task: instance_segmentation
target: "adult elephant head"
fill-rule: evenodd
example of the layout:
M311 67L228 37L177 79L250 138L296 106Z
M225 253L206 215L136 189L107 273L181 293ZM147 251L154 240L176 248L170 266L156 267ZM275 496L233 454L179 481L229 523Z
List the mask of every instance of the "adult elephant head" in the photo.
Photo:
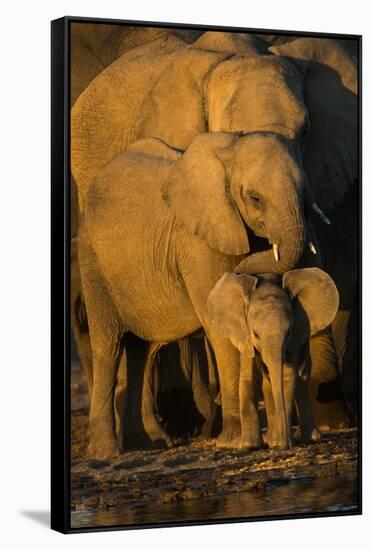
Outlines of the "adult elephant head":
M249 254L250 248L247 226L257 235L267 237L279 256L279 262L276 261L271 249L248 256L249 268L252 273L271 272L278 268L285 272L300 259L306 239L306 229L304 219L305 174L292 142L279 134L270 132L254 132L250 133L204 133L195 138L185 153L176 164L163 191L164 198L177 218L189 231L198 235L208 242L210 246L228 255Z
M288 188L296 193L295 199L290 192L286 202L291 215L285 241L278 240L273 226L286 221L277 214L270 220L252 209L244 221L255 234L268 238L275 246L275 260L270 250L249 256L240 268L249 273L269 271L281 273L295 266L303 248L303 234L305 205L319 204L318 212L326 219L322 211L328 212L337 205L356 177L357 159L356 141L357 121L356 91L357 73L354 62L344 49L333 40L303 38L278 46L272 46L265 52L261 42L249 34L237 39L223 33L206 33L190 46L170 38L165 43L157 42L134 50L103 71L79 98L72 113L72 167L79 190L79 199L83 210L84 195L92 179L107 162L139 137L157 136L173 147L186 149L197 134L204 132L241 132L254 135L254 153L249 155L251 170L245 174L252 189L255 176L259 173L259 189L265 186L263 196L277 202L277 212L281 212L280 201L285 203ZM276 173L271 158L273 142L283 144L300 171L302 182L295 188L284 178L275 179ZM247 246L231 249L231 254L249 250ZM241 198L233 196L235 207ZM263 176L263 165L268 166ZM215 220L221 216L214 212Z

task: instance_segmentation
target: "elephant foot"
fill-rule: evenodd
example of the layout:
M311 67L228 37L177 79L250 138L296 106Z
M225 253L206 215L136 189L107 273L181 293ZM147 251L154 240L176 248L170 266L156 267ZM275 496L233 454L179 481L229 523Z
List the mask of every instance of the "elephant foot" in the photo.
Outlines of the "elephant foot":
M215 441L218 448L240 448L241 430L241 426L239 418L228 418L223 420L223 427L222 431L218 436Z
M263 445L263 440L261 436L261 435L252 436L249 434L242 434L240 438L239 444L239 448L245 450L255 450L261 448Z
M271 448L273 444L273 436L271 432L271 430L267 429L265 433L263 433L263 438L264 444Z
M124 449L127 451L142 449L163 449L172 448L174 445L172 438L165 432L161 429L145 429L142 427L141 429L133 430L124 432Z
M307 430L301 430L300 439L300 443L305 443L316 442L321 440L322 436L321 432L315 427L313 429Z
M91 418L89 421L89 441L86 453L87 458L94 458L99 460L103 460L115 457L120 454L120 447L114 432L111 415L100 418Z
M291 437L288 438L288 441L278 438L276 434L271 430L267 430L263 436L264 443L271 449L278 449L283 450L287 449L292 448L293 445Z
M155 446L157 448L173 448L173 439L169 436L161 425L156 415L148 415L143 418L144 429L147 435L151 442L151 447Z
M211 422L207 420L202 427L199 437L200 440L207 440L211 439L212 435L213 421Z
M163 432L149 433L148 435L152 443L152 447L157 449L160 448L171 448L175 445L172 439L169 435L162 431Z
M321 432L327 432L333 430L339 430L349 428L351 424L350 418L342 401L334 401L327 403L315 403L313 408L314 412L315 422Z
M119 456L120 452L119 446L116 439L107 439L105 440L96 441L94 440L90 440L87 448L86 455L87 458L92 458L100 460L105 460L113 458Z

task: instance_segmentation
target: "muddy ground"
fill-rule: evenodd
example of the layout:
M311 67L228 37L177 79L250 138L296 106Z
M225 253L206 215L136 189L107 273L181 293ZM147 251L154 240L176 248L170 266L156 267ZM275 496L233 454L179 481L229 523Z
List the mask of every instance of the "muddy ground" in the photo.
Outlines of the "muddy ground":
M195 439L180 442L173 449L126 452L116 458L108 461L88 460L84 458L87 439L87 406L85 388L80 375L76 369L72 377L72 397L71 494L71 511L75 517L80 513L124 510L155 506L165 506L169 503L179 503L212 497L224 497L238 493L264 495L272 486L277 487L292 481L305 480L325 480L330 491L329 480L339 480L343 476L357 485L357 429L351 429L327 433L320 442L304 446L297 443L294 448L284 451L264 449L252 452L216 449L212 442ZM338 501L332 496L332 507Z

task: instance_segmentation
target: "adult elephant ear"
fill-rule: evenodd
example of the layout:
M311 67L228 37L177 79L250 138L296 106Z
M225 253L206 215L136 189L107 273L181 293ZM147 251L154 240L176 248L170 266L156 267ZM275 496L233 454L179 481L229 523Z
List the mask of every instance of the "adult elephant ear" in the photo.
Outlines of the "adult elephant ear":
M242 353L246 353L250 357L254 357L254 349L251 342L250 334L247 322L247 312L250 300L250 295L256 287L258 281L257 277L248 275L238 275L231 273L225 273L210 293L207 302L208 311L213 324L222 335L228 338L235 347Z
M249 252L249 244L245 227L238 210L230 193L224 165L220 158L224 150L232 146L239 135L235 133L204 133L196 137L179 161L175 163L168 179L162 187L162 194L165 201L179 222L190 232L199 236L207 241L209 245L223 253L231 255L239 255Z
M304 98L310 114L310 131L306 141L304 160L304 165L315 200L324 212L328 212L338 204L357 176L358 161L357 140L358 126L357 103L357 65L348 52L334 39L310 38L301 38L285 44L272 46L268 50L274 54L287 57L300 67L304 74Z
M329 275L319 268L304 268L289 271L284 274L282 281L282 285L288 292L293 300L295 341L301 341L302 344L310 337L329 326L334 319L339 307L339 295L335 283Z

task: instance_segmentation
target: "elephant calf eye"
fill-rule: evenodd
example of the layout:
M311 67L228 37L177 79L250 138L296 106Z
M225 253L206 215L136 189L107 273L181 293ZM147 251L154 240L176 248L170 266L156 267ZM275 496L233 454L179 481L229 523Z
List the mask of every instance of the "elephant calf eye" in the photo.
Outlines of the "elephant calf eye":
M254 331L253 330L253 334L255 338L259 339L259 338L258 334Z

